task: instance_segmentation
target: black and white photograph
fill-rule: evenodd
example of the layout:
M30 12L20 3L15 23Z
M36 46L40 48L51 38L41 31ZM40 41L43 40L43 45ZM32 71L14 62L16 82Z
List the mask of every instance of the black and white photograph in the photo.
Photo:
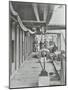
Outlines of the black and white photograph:
M66 84L66 43L67 45L66 40L66 4L48 3L27 2L23 1L9 1L9 88L13 89L18 88L28 88L41 87L60 86L65 86Z

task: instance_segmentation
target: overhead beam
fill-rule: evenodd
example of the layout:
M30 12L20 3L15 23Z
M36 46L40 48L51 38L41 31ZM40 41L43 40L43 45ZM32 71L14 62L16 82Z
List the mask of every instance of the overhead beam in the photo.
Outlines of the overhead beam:
M37 27L41 25L44 26L46 26L46 25L45 21L33 21L29 20L31 21L27 20L23 20L22 22L27 26L33 27ZM66 29L66 26L64 25L47 25L46 29L47 30L61 30L59 29L63 30L61 29Z
M26 24L26 26L30 25L30 27L33 27L34 24L34 27L38 27L40 25L46 25L45 21L38 21L26 20L21 21L25 24ZM46 30L59 30L66 29L65 25L48 25L46 28ZM14 20L16 23L17 21L14 17L10 15L10 18Z
M37 4L32 4L34 11L37 21L40 21L39 15L38 11Z
M66 29L65 25L48 25L46 29L47 30L59 30Z
M40 21L28 20L22 20L22 22L27 23L45 23L45 21Z

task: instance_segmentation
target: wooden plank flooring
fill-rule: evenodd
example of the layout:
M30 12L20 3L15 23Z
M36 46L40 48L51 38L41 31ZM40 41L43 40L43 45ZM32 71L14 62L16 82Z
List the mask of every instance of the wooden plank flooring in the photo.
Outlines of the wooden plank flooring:
M33 54L31 54L28 59L29 60L25 60L23 64L20 68L15 75L11 80L10 83L10 87L12 88L16 88L19 87L17 88L22 87L34 87L38 86L39 79L39 75L42 69L41 68L40 64L38 63L38 59L32 58ZM48 73L51 71L53 71L54 73L54 71L53 67L51 63L46 63L46 67L45 67ZM60 85L61 83L61 81L56 80L58 81L54 80L51 81L50 79L50 85ZM51 78L51 76L49 75L47 76Z

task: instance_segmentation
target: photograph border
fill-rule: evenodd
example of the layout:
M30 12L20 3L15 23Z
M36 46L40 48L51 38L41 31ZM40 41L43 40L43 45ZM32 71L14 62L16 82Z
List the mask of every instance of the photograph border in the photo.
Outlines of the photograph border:
M39 3L37 4L41 3L39 4L45 4L58 5L64 5L65 7L65 84L63 85L55 85L47 86L43 86L29 87L21 87L11 88L10 85L10 53L9 56L9 89L22 89L31 88L35 88L48 87L53 87L62 86L66 86L67 84L67 4L53 3L47 3L43 2L45 3L37 2L30 2L26 1L28 2L24 1L8 1L8 5L10 2L20 2L33 3ZM9 53L10 51L10 23L9 25ZM10 10L9 9L9 11L10 11Z

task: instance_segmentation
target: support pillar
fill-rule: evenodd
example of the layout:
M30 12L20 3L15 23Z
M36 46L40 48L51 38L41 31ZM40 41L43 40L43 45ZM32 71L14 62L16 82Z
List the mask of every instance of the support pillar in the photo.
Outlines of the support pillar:
M24 34L24 49L23 47L24 51L24 61L25 59L25 46L26 48L25 43L25 32Z
M12 27L11 23L12 25L11 21L10 23L9 26L10 24L9 29L9 73L11 77L12 74L12 32L11 25Z
M23 40L22 35L22 30L20 28L20 65L22 65L22 51L23 53L22 48L22 38Z
M12 66L12 72L16 71L15 70L16 65L15 67L16 63L16 46L15 33L15 22L13 22L12 25L12 39L13 45L12 52L13 50L12 55L13 53L12 58L13 59Z
M25 46L24 38L25 40L24 31L22 31L23 36L22 39L23 40L22 43L23 43L22 46L23 53L22 54L22 59L23 57L22 61L23 59L22 63L24 60L25 51L24 44Z
M17 32L16 30L17 34L17 38L16 36L17 40L16 45L17 43L16 48L16 65L17 67L16 68L18 69L20 65L19 56L19 25L17 25Z

